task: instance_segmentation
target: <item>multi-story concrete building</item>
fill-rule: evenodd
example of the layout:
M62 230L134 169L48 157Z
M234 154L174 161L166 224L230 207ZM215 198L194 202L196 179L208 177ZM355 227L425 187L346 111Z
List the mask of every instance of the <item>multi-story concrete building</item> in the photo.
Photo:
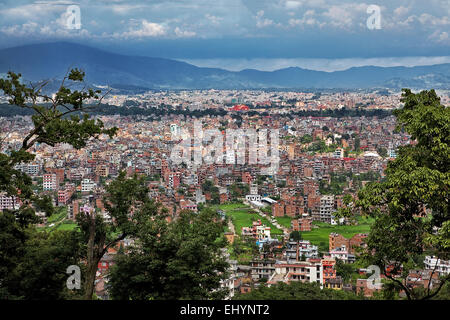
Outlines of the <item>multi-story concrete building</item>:
M320 197L320 203L319 210L315 212L314 211L313 218L314 220L323 221L321 222L331 223L332 215L335 211L334 204L334 196L332 195L324 195Z
M424 261L425 269L434 270L440 274L438 275L448 275L450 272L450 260L441 260L434 256L426 256Z
M91 192L96 186L95 182L87 178L85 179L83 179L81 183L81 192Z
M18 198L13 196L8 196L4 193L2 194L0 194L0 212L4 211L5 210L15 210L19 209L20 205L20 202Z
M302 240L300 241L291 241L287 242L286 247L284 251L284 258L288 261L297 260L303 258L318 258L318 246L312 244L307 240Z
M290 262L286 261L279 261L274 265L275 271L271 276L267 282L269 286L273 284L280 282L290 283L292 281L297 281L313 283L315 282L320 284L323 288L323 267L320 259L307 259L307 261L294 261Z
M56 190L57 186L57 178L56 174L52 173L48 173L50 174L44 174L43 177L43 190L45 191Z
M263 278L268 279L272 276L275 271L275 268L276 260L268 259L264 259L262 260L253 260L251 263L251 275L253 280L258 280Z

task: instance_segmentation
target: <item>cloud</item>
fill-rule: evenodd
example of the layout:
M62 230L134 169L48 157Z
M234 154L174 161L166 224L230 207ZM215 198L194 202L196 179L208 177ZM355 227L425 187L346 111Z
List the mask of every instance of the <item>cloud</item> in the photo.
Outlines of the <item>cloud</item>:
M302 27L307 26L311 27L312 26L317 26L321 28L322 27L326 24L325 22L321 22L317 19L316 18L316 14L314 10L307 10L301 19L289 19L288 23L291 27L300 26Z
M410 10L410 9L403 6L401 6L397 8L394 11L394 15L397 17L401 17L406 15Z
M120 4L116 5L112 5L110 8L113 12L121 15L125 15L129 13L131 11L144 8L146 6L141 5L123 4Z
M367 17L366 11L369 5L362 3L364 4L350 4L336 5L329 7L327 11L323 13L323 17L328 18L327 25L331 26L345 29L349 29L356 25L360 25L363 21L365 26L365 24Z
M224 18L215 16L208 13L204 15L212 24L216 25L220 24L220 22L224 20Z
M302 6L302 3L299 1L286 1L285 6L288 9L296 9Z
M196 32L190 31L183 31L178 27L177 26L174 30L175 35L178 37L183 38L190 37L194 37L196 34Z
M448 33L449 32L444 31L442 32L438 30L434 31L429 37L429 39L434 41L438 43L446 44L450 45L450 37Z
M423 25L431 26L429 25L438 26L443 26L450 25L450 21L449 17L445 16L444 16L440 18L427 13L423 13L418 17L418 21Z
M167 32L164 26L160 24L152 22L142 19L139 24L138 28L134 29L130 28L130 30L120 33L114 33L112 37L121 38L126 38L124 39L133 38L142 38L153 37L164 36Z
M38 30L38 24L34 22L28 22L21 25L15 25L6 27L2 27L0 30L3 33L7 35L14 36L23 36L29 34L33 34L37 32Z
M274 23L274 21L270 19L264 18L263 19L264 14L264 10L261 10L257 12L256 19L257 20L256 25L259 28L267 27L273 25Z

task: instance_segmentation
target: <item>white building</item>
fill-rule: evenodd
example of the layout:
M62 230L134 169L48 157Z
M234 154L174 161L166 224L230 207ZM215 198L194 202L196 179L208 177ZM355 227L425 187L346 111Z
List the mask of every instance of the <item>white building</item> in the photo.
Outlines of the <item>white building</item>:
M8 196L5 194L1 194L0 197L0 212L4 211L5 210L18 210L20 206L18 197Z
M260 202L261 200L261 196L256 194L257 195L253 194L249 194L251 195L246 195L246 199L248 202L257 201L255 202Z
M277 284L279 282L283 282L288 283L292 281L297 281L313 283L315 282L320 284L321 287L323 287L323 266L319 258L317 262L310 261L308 258L307 261L296 261L292 262L282 261L277 261L275 265L275 271L272 275L267 282L269 286L273 284Z
M46 191L52 190L56 190L57 186L57 178L56 174L44 174L43 177L43 190Z
M344 149L340 148L337 148L334 153L333 156L333 157L342 159L344 156Z
M260 240L271 239L271 228L264 225L260 225L262 226L256 226L256 231L257 239Z
M323 222L331 223L331 219L332 215L335 211L334 206L334 196L332 195L325 195L321 197L320 201L319 216L317 220L319 220Z
M424 261L425 269L435 270L440 273L438 274L441 275L448 275L450 272L450 260L441 260L434 256L426 256Z
M95 182L87 178L85 179L83 179L81 183L81 191L84 192L91 192L96 186Z
M299 259L302 257L307 258L318 258L318 246L311 244L309 240L302 240L300 241L290 241L288 242L284 251L284 258L288 261L297 260L297 254Z
M258 195L258 186L257 184L253 184L253 182L250 186L250 195Z
M351 263L355 262L355 257L354 255L349 253L348 250L345 245L340 246L342 247L338 247L330 251L330 256L335 259L338 259L344 262L345 263Z

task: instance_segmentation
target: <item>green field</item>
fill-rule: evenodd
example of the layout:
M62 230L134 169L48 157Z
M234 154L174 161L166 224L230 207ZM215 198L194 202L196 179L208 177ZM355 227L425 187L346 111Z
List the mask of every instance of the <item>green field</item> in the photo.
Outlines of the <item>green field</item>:
M290 217L284 216L286 217L277 217L275 218L278 223L283 226L287 228L291 228L291 222L292 218Z
M317 245L321 251L328 251L329 243L329 234L333 232L340 234L348 239L358 233L368 233L370 230L370 226L373 222L373 219L363 218L359 218L358 221L359 224L354 226L350 225L337 226L333 226L329 224L317 221L313 222L313 226L319 227L317 228L313 227L312 231L308 232L301 232L302 238L306 240L310 240L312 244Z
M77 228L77 224L74 222L70 222L72 223L62 223L57 226L55 230L75 230L73 229Z
M56 209L56 212L47 219L48 224L59 222L63 220L64 220L67 215L67 207L58 207L54 209Z
M275 227L271 222L257 214L253 209L248 206L241 203L233 203L231 204L226 204L213 206L212 208L219 210L223 210L228 217L230 217L235 227L235 230L238 235L242 235L241 234L242 227L247 227L251 226L254 220L255 221L261 218L261 222L267 226L271 227L271 236L278 236L283 235L283 231Z

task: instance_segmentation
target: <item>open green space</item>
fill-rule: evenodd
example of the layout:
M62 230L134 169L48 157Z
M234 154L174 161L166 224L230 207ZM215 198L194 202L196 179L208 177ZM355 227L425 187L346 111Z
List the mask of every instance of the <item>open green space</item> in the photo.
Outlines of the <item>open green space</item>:
M56 212L47 219L48 224L56 223L61 221L64 220L67 215L67 207L57 207L56 210Z
M275 220L281 225L287 228L291 228L291 222L293 218L286 216L282 217L276 217Z
M233 203L229 204L217 205L211 207L218 210L223 210L226 216L230 217L235 227L235 231L239 236L241 233L242 227L248 227L252 226L253 221L260 219L262 223L271 228L271 235L274 237L283 235L283 231L277 228L267 219L262 217L257 213L250 207L244 204L240 203Z
M54 229L57 230L64 230L68 231L76 229L78 225L74 222L66 223L64 222L60 224Z
M301 232L302 238L306 240L310 240L312 244L317 245L321 251L328 251L329 243L329 234L334 232L340 234L345 237L349 238L359 233L369 233L371 224L373 223L373 219L360 217L356 220L358 220L358 225L336 225L334 226L326 223L315 221L313 223L313 229L308 232Z

